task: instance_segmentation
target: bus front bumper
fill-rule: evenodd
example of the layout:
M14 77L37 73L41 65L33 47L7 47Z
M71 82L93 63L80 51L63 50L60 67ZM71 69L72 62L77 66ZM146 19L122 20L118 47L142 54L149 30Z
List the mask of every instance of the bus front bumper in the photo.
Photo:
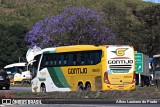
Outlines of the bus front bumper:
M121 85L117 85L105 84L105 85L103 89L106 90L135 90L135 83L133 84L124 84L126 85L122 84L123 85L119 84Z

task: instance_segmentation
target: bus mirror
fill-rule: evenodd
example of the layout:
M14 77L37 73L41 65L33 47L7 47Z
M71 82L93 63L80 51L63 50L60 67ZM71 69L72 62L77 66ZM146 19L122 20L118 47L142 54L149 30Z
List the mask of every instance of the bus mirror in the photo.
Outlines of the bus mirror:
M33 64L33 62L29 64L32 66Z
M28 65L33 65L33 63L37 60L31 60L29 63L28 61Z

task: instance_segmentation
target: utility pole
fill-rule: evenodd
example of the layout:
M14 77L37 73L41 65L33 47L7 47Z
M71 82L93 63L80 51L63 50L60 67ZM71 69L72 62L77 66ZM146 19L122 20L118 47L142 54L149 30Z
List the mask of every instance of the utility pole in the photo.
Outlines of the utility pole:
M19 58L19 64L20 62L20 56Z

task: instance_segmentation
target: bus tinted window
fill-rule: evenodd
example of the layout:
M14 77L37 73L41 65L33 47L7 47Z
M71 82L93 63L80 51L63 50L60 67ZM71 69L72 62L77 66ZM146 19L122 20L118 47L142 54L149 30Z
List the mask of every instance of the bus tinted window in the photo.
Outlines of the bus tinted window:
M101 50L96 50L92 51L88 51L74 52L56 53L44 54L42 60L41 65L41 69L47 67L52 67L67 66L74 66L89 65L94 65L98 64L101 60L102 52Z

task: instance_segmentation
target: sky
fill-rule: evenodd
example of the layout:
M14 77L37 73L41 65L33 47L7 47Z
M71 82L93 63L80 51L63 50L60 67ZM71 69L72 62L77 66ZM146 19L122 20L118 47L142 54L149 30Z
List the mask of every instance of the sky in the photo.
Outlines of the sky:
M156 3L160 3L160 0L143 0L143 1Z

